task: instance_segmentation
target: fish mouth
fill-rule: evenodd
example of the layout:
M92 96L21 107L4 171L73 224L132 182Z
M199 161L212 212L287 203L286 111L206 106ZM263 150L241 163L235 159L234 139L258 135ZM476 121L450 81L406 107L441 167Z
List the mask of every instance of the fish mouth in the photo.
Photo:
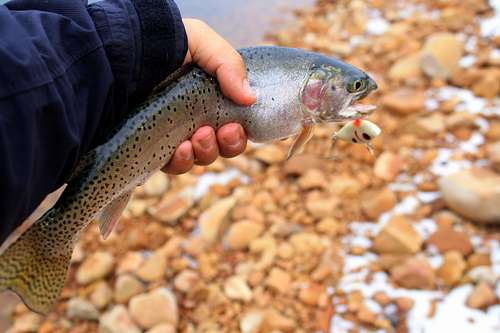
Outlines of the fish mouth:
M353 114L359 115L359 117L365 117L373 113L376 108L378 108L374 105L368 104L362 104L356 101L351 101L351 103L345 108L345 112Z

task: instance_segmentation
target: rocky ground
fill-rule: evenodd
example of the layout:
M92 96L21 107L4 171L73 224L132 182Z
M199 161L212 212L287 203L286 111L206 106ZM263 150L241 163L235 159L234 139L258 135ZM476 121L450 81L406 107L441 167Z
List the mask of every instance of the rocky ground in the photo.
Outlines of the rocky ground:
M467 0L349 1L320 1L312 10L299 11L292 27L269 36L270 43L311 49L338 56L372 73L381 88L368 101L380 107L370 119L380 126L384 133L374 141L375 157L362 146L344 143L337 145L337 162L325 160L334 126L319 127L304 154L285 162L289 141L271 145L251 145L245 155L231 160L219 160L210 167L197 167L189 174L172 178L159 174L137 191L118 227L108 240L102 241L94 224L85 231L76 249L66 288L53 313L44 318L28 312L24 306L14 307L9 333L40 332L164 333L169 332L424 332L500 332L500 28L500 2Z

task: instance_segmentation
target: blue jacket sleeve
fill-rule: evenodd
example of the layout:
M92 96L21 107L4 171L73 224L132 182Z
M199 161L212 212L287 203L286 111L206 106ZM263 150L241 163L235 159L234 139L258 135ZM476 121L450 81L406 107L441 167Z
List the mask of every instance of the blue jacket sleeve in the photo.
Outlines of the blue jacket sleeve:
M85 1L73 0L13 0L0 7L0 104L0 244L36 207L46 195L62 185L83 154L98 145L106 134L130 108L141 102L158 83L182 64L187 50L187 39L179 11L172 0L106 0L89 5Z

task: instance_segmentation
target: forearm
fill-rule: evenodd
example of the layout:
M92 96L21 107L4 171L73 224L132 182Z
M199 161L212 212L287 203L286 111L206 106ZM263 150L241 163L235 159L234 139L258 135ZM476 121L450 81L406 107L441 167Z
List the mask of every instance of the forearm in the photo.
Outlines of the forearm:
M187 43L182 24L176 24L180 17L174 3L167 1L149 1L109 0L86 6L82 2L62 0L36 1L17 0L0 7L0 98L0 209L2 216L0 227L0 244L11 231L29 215L45 196L64 182L83 154L100 143L107 131L134 105L141 101L157 83L182 63ZM156 22L150 15L158 13L158 20L171 19L170 23ZM155 43L156 37L167 46ZM152 24L160 30L151 31Z

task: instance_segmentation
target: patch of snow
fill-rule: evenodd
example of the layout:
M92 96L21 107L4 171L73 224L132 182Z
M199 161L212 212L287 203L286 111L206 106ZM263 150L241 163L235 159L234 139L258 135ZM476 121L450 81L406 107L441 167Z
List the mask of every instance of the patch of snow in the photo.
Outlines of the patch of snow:
M416 185L414 183L406 182L396 182L388 185L388 187L391 191L396 192L410 192L416 189Z
M443 332L464 333L476 332L487 333L500 332L500 316L498 316L498 310L492 308L487 312L466 307L465 302L473 287L472 285L465 285L453 289L437 306L436 312L434 317L424 320L420 323L421 328L418 332L428 333L439 333ZM410 332L417 332L410 324Z
M492 8L493 8L494 12L493 16L480 20L480 33L482 37L491 38L500 35L500 0L490 0L489 3Z
M438 155L432 163L430 167L431 172L439 176L443 176L463 170L471 167L472 163L467 160L454 160L452 159L454 152L452 149L446 148L439 148L438 151Z
M430 219L423 219L417 223L412 224L416 230L423 239L426 239L433 233L437 230L437 226L434 220Z
M391 210L382 214L379 218L379 224L384 225L394 215L404 215L413 213L418 207L420 203L415 196L406 196L403 200L396 204L396 206Z
M469 55L462 57L459 62L459 65L463 68L468 68L472 66L476 61L476 56L472 55Z
M208 172L204 174L199 177L194 189L194 196L195 200L201 199L208 191L211 186L217 184L226 185L233 180L239 178L244 184L249 183L250 180L249 177L243 174L237 169L229 169L223 172L219 173Z
M382 35L389 29L390 25L390 23L386 20L385 19L380 17L375 17L377 18L370 18L367 23L366 27L366 31L368 34L375 35Z
M496 48L496 49L491 50L489 57L490 60L494 60L495 61L500 60L500 49Z
M423 203L428 203L432 202L441 197L440 192L436 191L438 192L418 192L417 194L417 198Z
M351 230L355 235L366 236L372 235L372 236L376 234L380 231L381 227L379 224L370 222L361 222L355 221L357 222L353 222L349 223L349 227Z
M477 47L477 41L478 41L476 36L472 35L473 36L470 36L466 39L464 47L467 52L472 53L476 51Z

